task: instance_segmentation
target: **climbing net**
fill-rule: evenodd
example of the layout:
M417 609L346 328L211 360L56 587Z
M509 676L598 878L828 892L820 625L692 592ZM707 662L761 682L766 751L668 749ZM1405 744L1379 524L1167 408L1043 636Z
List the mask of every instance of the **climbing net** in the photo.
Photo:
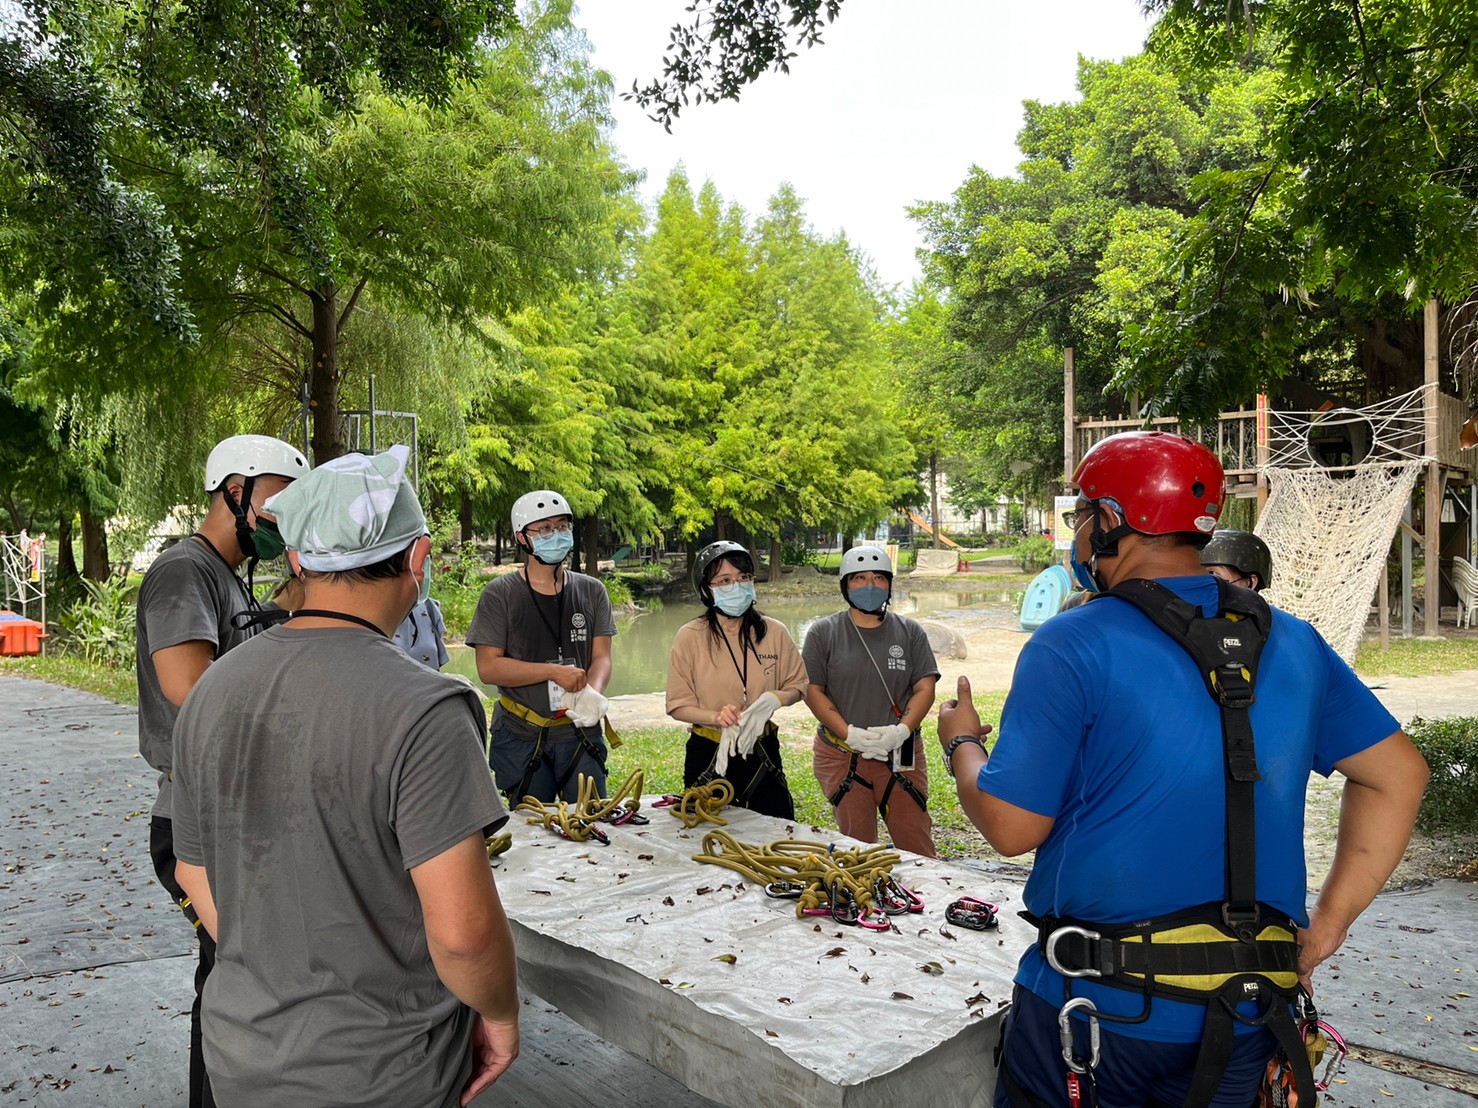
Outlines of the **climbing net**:
M1298 469L1312 465L1335 470L1358 468L1365 465L1394 466L1427 461L1425 415L1430 385L1362 408L1336 408L1325 411L1268 412L1268 468L1280 470Z
M1309 621L1345 660L1352 662L1367 620L1371 598L1383 583L1389 548L1424 462L1419 459L1398 464L1362 465L1342 470L1337 477L1323 468L1267 468L1270 497L1255 529L1271 551L1273 570L1267 597L1273 605Z

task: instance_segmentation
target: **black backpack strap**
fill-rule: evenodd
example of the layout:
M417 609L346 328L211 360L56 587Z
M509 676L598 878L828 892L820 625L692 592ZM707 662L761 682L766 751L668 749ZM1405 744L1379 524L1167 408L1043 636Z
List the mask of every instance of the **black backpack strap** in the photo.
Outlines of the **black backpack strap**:
M1255 700L1254 688L1258 663L1271 626L1271 611L1261 597L1249 590L1238 589L1217 578L1219 615L1211 619L1202 616L1199 608L1154 580L1134 579L1120 583L1105 593L1132 604L1190 655L1221 715L1226 787L1226 898L1223 908L1224 921L1250 942L1255 933L1258 916L1256 893L1256 841L1253 783L1260 779L1249 712Z

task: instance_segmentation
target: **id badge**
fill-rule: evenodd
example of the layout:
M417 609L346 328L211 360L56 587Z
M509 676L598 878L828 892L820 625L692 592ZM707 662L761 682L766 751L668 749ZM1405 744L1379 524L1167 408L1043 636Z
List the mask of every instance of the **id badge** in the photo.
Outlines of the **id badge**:
M547 680L547 685L550 715L552 716L568 708L566 690L557 682L553 680ZM575 661L561 658L549 660L549 664L565 666L575 666Z
M890 755L890 765L893 771L912 771L915 767L916 749L919 737L918 732L913 732L901 746Z

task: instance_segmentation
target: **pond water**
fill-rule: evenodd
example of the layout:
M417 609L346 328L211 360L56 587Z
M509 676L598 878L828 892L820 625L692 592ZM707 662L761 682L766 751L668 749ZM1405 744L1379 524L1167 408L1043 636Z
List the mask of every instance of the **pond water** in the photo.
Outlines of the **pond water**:
M605 693L612 696L663 691L666 685L669 650L673 639L682 624L702 614L702 606L696 602L667 602L661 610L617 618L618 633L613 642L613 677ZM945 591L896 592L891 611L921 619L949 618L949 613L968 610L984 615L991 626L1012 627L1019 625L1010 600L999 586ZM811 623L841 609L841 597L783 597L767 600L761 595L761 610L784 623L799 647ZM449 646L450 660L444 669L478 681L473 648L462 646Z

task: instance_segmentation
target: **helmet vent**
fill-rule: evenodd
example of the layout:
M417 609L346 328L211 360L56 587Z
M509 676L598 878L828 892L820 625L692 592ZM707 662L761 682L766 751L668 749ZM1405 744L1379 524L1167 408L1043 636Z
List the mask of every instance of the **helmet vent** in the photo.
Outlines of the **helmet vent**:
M1198 499L1204 496L1205 492L1205 487L1203 482L1199 481L1194 482L1191 489L1193 497Z

